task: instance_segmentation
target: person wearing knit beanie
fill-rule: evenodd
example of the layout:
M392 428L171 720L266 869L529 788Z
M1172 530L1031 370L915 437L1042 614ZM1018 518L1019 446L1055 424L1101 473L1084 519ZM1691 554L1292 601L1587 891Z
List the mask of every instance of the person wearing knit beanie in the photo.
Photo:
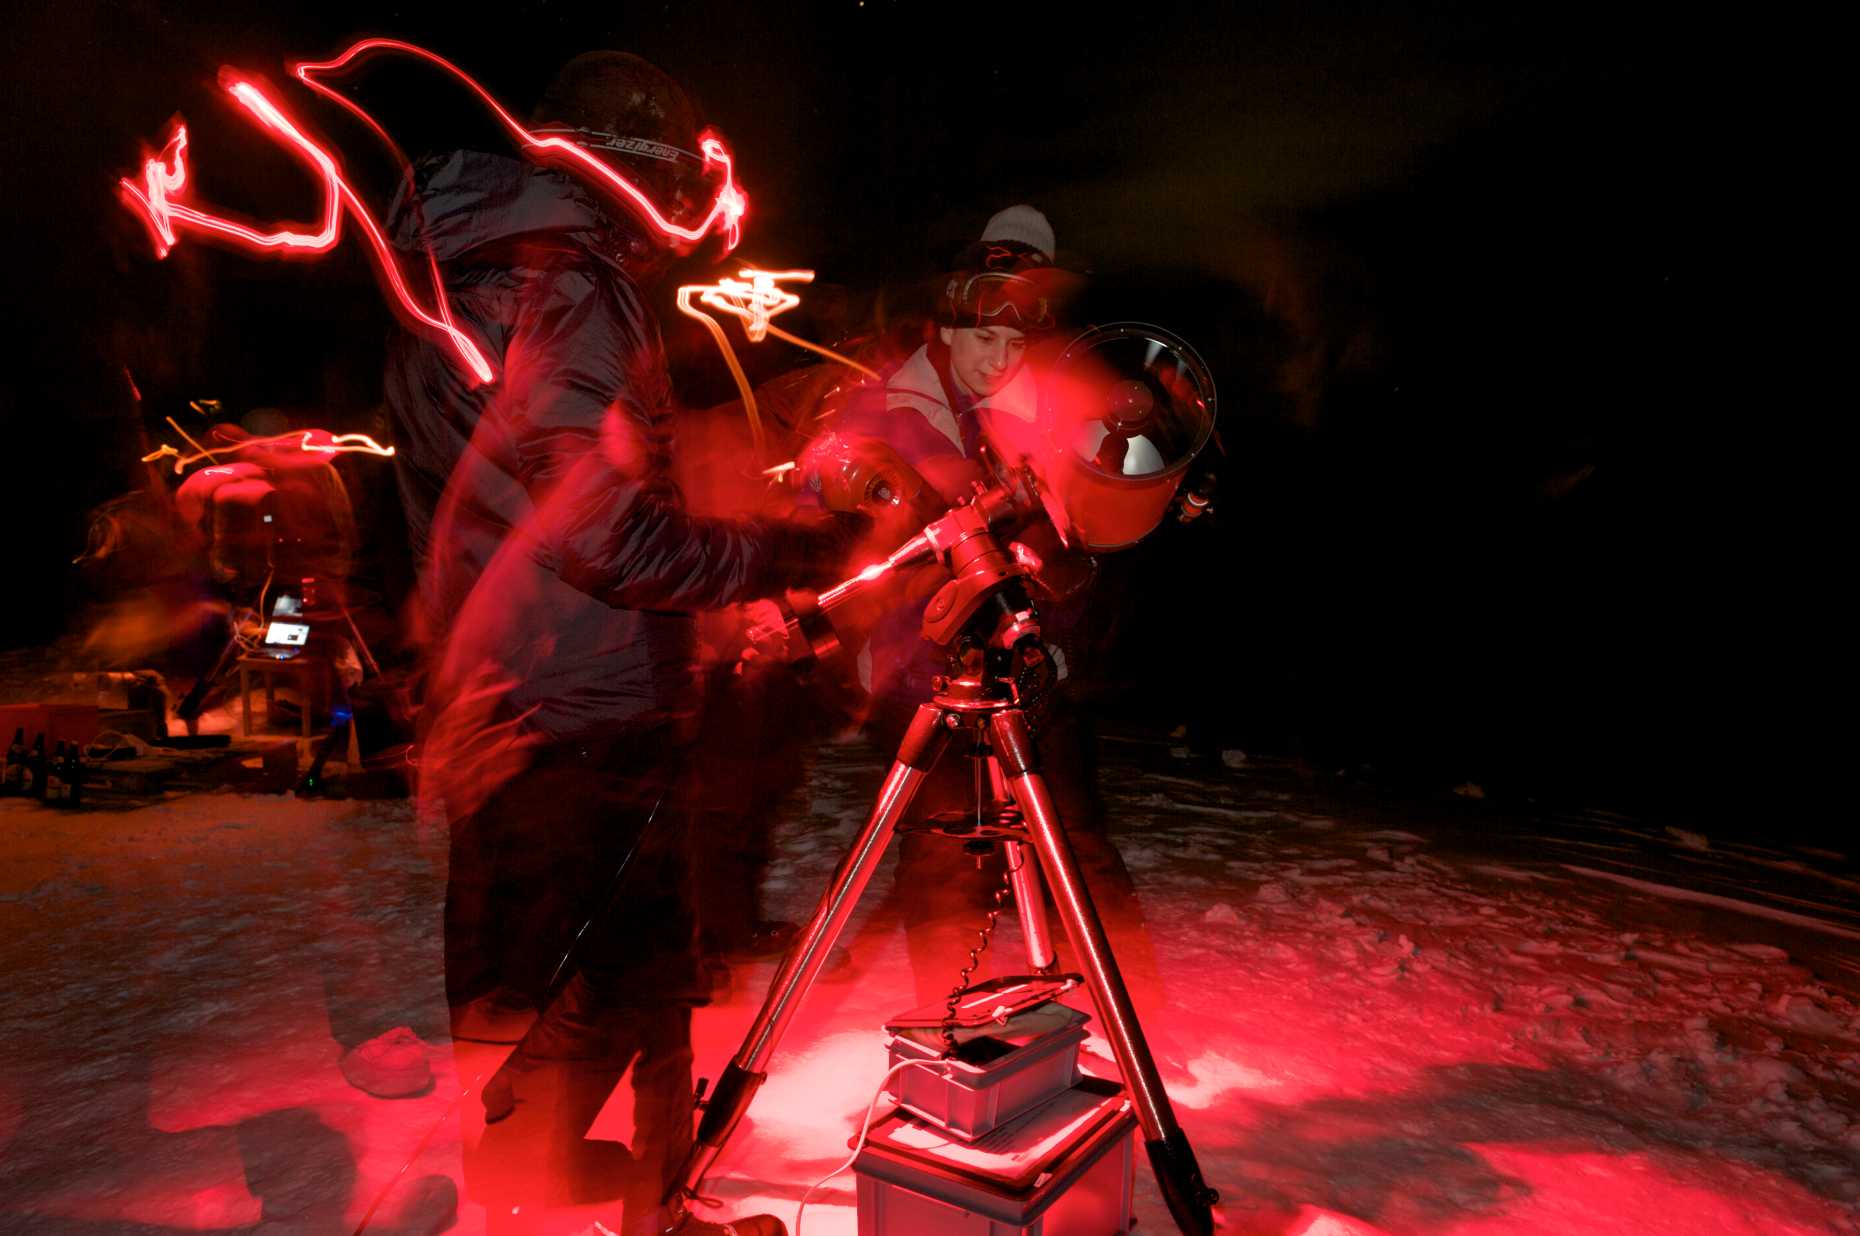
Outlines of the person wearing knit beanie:
M1030 205L1016 204L1000 211L989 219L980 238L981 243L1000 242L1013 242L1023 245L1041 255L1050 263L1055 259L1056 243L1053 228L1044 214Z
M1068 280L1052 263L1057 246L1052 226L1043 213L1028 204L1016 204L992 215L978 240L963 251L956 271L947 277L937 307L938 335L927 356L944 380L948 403L954 408L971 401L985 401L1003 391L1019 376L1029 336L1052 330L1056 325L1056 303Z
M1055 264L1057 249L1052 223L1033 205L1016 204L994 214L938 285L937 331L886 379L883 390L850 400L833 424L843 439L878 439L947 502L963 501L997 464L1012 467L1040 443L1040 376L1026 358L1030 340L1059 327L1058 305L1079 279ZM1144 1000L1156 997L1161 984L1131 875L1107 834L1102 801L1096 790L1089 722L1056 692L1039 742L1067 835L1116 944L1123 971ZM1000 854L977 862L929 831L901 828L891 902L902 920L914 983L923 1000L947 992L947 960L969 946L977 913L985 913L1004 875ZM947 655L922 637L923 599L899 605L872 628L856 661L860 682L867 690L866 732L878 750L894 750L948 668ZM974 801L973 766L965 759L946 758L926 777L907 818L914 823ZM1051 634L1047 637L1057 678L1068 679L1090 655L1058 631L1085 629L1081 599L1064 602L1043 603ZM1036 526L1016 534L1044 562L1088 580L1091 569L1049 529Z

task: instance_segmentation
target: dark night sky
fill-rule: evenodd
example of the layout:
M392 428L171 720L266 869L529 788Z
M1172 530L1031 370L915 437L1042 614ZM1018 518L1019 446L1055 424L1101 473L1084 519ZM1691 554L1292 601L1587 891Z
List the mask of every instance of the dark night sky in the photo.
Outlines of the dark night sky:
M116 374L133 366L155 423L186 398L215 393L235 406L320 406L366 417L390 320L355 249L317 264L269 264L193 246L158 267L109 189L179 111L194 129L196 167L212 200L302 218L302 176L215 98L214 69L227 61L281 78L285 58L333 53L361 34L396 34L445 53L522 107L569 55L602 45L638 50L690 84L735 147L755 207L744 255L864 291L929 275L1000 206L1025 198L1046 208L1072 261L1096 273L1088 314L1156 320L1202 348L1222 385L1229 491L1222 529L1172 538L1117 565L1147 595L1181 595L1130 615L1121 664L1141 708L1184 716L1211 685L1231 691L1222 740L1520 786L1691 805L1709 800L1710 741L1737 728L1760 657L1738 646L1740 614L1726 604L1725 529L1740 517L1714 457L1732 420L1701 330L1722 300L1723 223L1758 145L1695 18L1587 14L1568 5L1132 5L1100 17L1010 4L959 10L878 0L809 6L515 4L493 21L459 22L454 6L166 5L75 0L10 18L6 143L17 363L0 393L15 449L68 459L51 485L16 485L6 527L25 528L36 601L9 614L12 640L44 639L78 598L56 571L81 542L84 509L128 486L136 419ZM411 146L468 140L469 108L417 71L387 66L360 79L360 92ZM1203 651L1162 669L1150 649L1181 646L1182 614ZM339 139L365 149L353 128L306 105ZM356 167L385 186L386 164Z

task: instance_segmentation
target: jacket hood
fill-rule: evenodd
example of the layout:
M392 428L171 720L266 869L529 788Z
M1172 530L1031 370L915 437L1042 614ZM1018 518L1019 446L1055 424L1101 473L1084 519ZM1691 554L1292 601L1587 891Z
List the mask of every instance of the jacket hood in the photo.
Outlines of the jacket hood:
M573 247L615 266L637 270L653 248L620 206L607 207L589 189L564 173L510 156L463 150L419 162L415 169L417 205L403 186L390 207L387 226L395 247L410 254L424 254L428 249L441 264L451 263L481 249L506 250L514 246Z

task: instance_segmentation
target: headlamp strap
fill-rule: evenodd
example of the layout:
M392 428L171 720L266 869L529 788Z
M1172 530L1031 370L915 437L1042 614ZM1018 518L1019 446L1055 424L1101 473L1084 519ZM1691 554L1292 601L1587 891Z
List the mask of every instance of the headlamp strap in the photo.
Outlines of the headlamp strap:
M705 161L701 155L663 142L641 137L626 137L591 128L558 125L534 129L537 134L562 137L586 148L596 149L663 162L688 162L703 165Z

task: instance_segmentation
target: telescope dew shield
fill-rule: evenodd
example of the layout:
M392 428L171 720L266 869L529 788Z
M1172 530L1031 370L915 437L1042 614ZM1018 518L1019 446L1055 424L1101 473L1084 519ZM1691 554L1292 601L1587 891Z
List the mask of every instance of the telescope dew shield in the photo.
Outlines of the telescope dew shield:
M1132 546L1163 520L1191 463L1212 438L1217 407L1215 386L1209 368L1186 342L1161 328L1134 322L1092 328L1068 345L1055 363L1043 394L1042 418L1047 457L1039 472L1052 501L1047 506L1069 541L1090 550L1105 551Z

